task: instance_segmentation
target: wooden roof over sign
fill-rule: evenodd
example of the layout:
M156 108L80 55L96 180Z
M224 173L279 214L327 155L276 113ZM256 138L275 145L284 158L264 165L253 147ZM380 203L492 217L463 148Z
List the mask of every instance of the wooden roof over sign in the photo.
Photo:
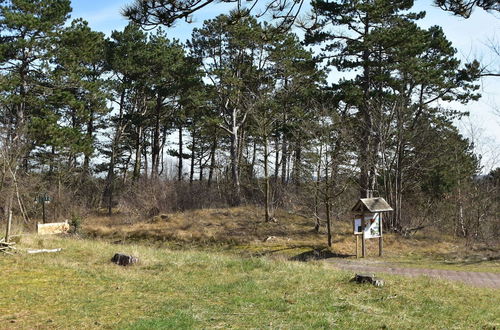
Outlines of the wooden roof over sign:
M372 212L384 212L393 211L392 207L381 197L378 197L374 198L364 198L360 199L352 209L353 212L361 212L365 211Z

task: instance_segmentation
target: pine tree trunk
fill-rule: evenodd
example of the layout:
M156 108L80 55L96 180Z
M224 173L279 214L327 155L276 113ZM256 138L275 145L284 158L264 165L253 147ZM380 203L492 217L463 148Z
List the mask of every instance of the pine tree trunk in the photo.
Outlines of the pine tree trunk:
M270 209L270 182L269 178L268 161L269 156L268 149L268 139L267 134L264 138L264 168L265 190L265 221L268 222L271 220Z
M164 172L165 163L164 154L165 153L164 151L168 133L168 131L167 127L164 126L162 132L162 141L160 147L160 169L159 176L162 176Z
M282 143L281 174L281 182L284 186L288 181L288 175L287 168L289 155L288 157L288 143L286 134L283 131L282 136ZM283 110L283 126L287 125L288 119L288 112L287 114L288 108L287 103L285 98L285 102ZM289 81L288 77L284 77L284 89L287 90L288 88ZM276 167L278 167L278 159L276 159Z
M245 130L243 126L240 126L239 130L240 134L239 134L236 147L237 153L237 162L238 170L239 168L238 174L240 177L239 179L241 179L241 173L243 154L243 150L245 149L246 140L245 138L246 134Z
M281 180L283 185L285 185L287 181L287 169L288 157L287 142L285 138L285 135L283 135L282 144L281 171Z
M23 61L20 68L20 102L17 108L16 115L16 126L14 132L15 136L14 138L13 149L18 153L22 153L27 144L25 140L26 138L25 120L26 102L28 87L27 78L29 67L28 69L29 62ZM22 165L25 173L29 172L28 171L28 166L29 150L24 153L22 157ZM20 160L16 155L16 163L20 161ZM28 49L23 49L23 52L28 52Z
M253 142L252 158L250 170L250 178L252 181L255 177L255 169L257 149L257 143L255 139Z
M143 132L142 125L139 125L137 129L137 136L135 150L135 159L133 176L133 180L136 181L139 179L140 175L141 164L142 156L142 142L141 144L142 136Z
M316 220L315 224L314 229L317 233L319 233L321 224L320 221L319 213L320 199L320 189L321 167L322 155L323 145L321 144L320 146L318 159L316 171L315 190L314 203L314 211Z
M233 202L234 206L239 205L240 203L240 186L239 175L238 156L239 152L238 151L238 141L239 137L238 132L238 127L234 126L230 138L230 147L231 175L232 183L234 190Z
M327 237L328 247L332 248L332 242L331 221L330 199L330 181L328 169L329 169L328 159L328 155L326 151L325 154L326 159L325 166L325 187L326 185L325 192L325 211L326 215L327 231Z
M275 155L274 160L275 158L274 175L274 182L277 183L279 174L279 158L280 154L279 149L279 134L276 134L275 141Z
M107 201L108 215L111 216L112 214L113 195L114 191L113 186L114 182L114 178L115 156L115 149L113 145L110 157L110 162L108 170L107 179L107 197L108 197Z
M160 119L161 113L162 101L160 96L158 96L156 101L155 112L155 124L153 134L152 158L151 178L155 178L158 177L159 169L159 165L160 143Z
M214 134L214 138L212 142L210 153L210 160L209 171L208 182L208 186L211 186L212 181L215 168L215 156L217 145L217 138Z
M179 145L178 154L178 172L177 179L178 181L182 181L183 167L183 130L182 125L179 125L178 130L178 140Z
M51 150L49 164L49 177L52 177L54 171L55 147L56 146L51 146ZM3 185L3 183L2 186L0 186L0 192ZM3 180L1 181L3 182Z
M329 199L328 197L325 203L326 210L325 208L326 215L327 229L327 239L328 247L332 248L332 240L331 221L331 213Z
M294 184L299 185L300 184L301 170L301 161L302 155L301 157L302 151L302 149L298 144L295 149L294 156L294 161L292 173L292 180Z
M360 155L359 154L360 162L360 198L366 198L370 190L373 190L369 183L372 182L370 173L371 165L371 161L373 157L372 152L372 133L373 125L369 107L370 95L369 96L371 79L370 66L370 51L366 48L362 54L363 70L362 83L363 95L363 99L359 114L361 122L359 135L360 139L358 142ZM364 32L363 37L366 38L369 34L369 24L370 20L367 14L364 20Z
M148 150L147 146L145 146L142 148L143 152L144 166L144 170L143 175L146 181L148 180L149 167L148 154ZM145 139L147 138L146 136Z
M396 159L395 179L394 196L395 194L394 217L394 229L401 231L403 227L401 216L402 205L402 159L403 149L402 151L403 146L401 140L398 144Z
M114 191L114 174L116 158L116 150L121 138L122 133L124 129L123 122L123 116L125 96L125 91L122 91L120 98L118 124L116 128L115 135L112 142L111 149L110 161L108 169L106 184L107 197L107 201L108 215L111 216L112 214L113 197Z
M122 184L124 184L127 182L128 176L128 172L132 157L132 151L131 149L124 163L123 169L122 172Z
M204 153L203 151L200 155L198 163L199 165L199 181L202 182L204 177L204 168L207 162L203 163L203 153Z
M192 141L191 156L190 171L190 175L189 179L191 185L194 179L195 160L195 148L196 138L194 132L192 134Z
M94 113L91 109L89 120L87 124L87 139L89 139L89 141L93 141L94 127ZM91 156L87 151L84 155L83 173L84 177L90 175L90 156Z

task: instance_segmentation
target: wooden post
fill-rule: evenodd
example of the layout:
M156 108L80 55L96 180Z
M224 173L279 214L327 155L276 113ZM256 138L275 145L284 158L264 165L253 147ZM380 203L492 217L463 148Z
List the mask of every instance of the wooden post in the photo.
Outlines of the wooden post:
M379 256L381 257L383 254L383 239L382 232L383 226L382 219L383 221L382 214L383 213L379 213L379 230L380 234L379 241Z
M45 225L46 221L45 205L45 199L46 198L42 197L42 216L43 222Z
M357 234L355 235L356 239L356 248L355 250L356 254L356 258L359 258L358 248L359 242L359 236L361 235Z
M12 210L9 210L9 212L7 224L6 231L5 242L8 243L10 238L10 234L12 221Z
M364 212L363 210L361 217L362 236L362 258L365 258L366 254L365 234L365 221Z

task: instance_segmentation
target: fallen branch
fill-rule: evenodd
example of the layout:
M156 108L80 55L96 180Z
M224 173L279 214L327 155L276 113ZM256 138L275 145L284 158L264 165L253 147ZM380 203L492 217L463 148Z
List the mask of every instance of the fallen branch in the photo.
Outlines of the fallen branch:
M400 230L400 232L403 236L404 237L410 237L416 233L416 232L421 230L427 227L426 225L422 225L418 226L410 228L404 228Z
M52 253L59 252L63 249L61 248L57 248L55 249L45 249L31 250L27 250L27 253L31 254L42 253Z
M16 242L6 242L4 238L3 238L1 239L0 240L0 252L8 254L13 254L10 252L9 251L17 249L14 247L15 243Z

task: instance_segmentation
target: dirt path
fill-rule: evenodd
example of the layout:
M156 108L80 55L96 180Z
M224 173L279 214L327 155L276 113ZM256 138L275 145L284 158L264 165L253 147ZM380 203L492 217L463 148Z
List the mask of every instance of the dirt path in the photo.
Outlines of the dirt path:
M481 272L459 271L433 269L417 268L407 268L397 267L390 264L376 265L340 260L329 259L324 261L336 267L345 270L351 270L356 272L371 273L386 273L413 277L426 275L427 276L453 281L460 281L473 286L489 288L500 289L500 273Z

